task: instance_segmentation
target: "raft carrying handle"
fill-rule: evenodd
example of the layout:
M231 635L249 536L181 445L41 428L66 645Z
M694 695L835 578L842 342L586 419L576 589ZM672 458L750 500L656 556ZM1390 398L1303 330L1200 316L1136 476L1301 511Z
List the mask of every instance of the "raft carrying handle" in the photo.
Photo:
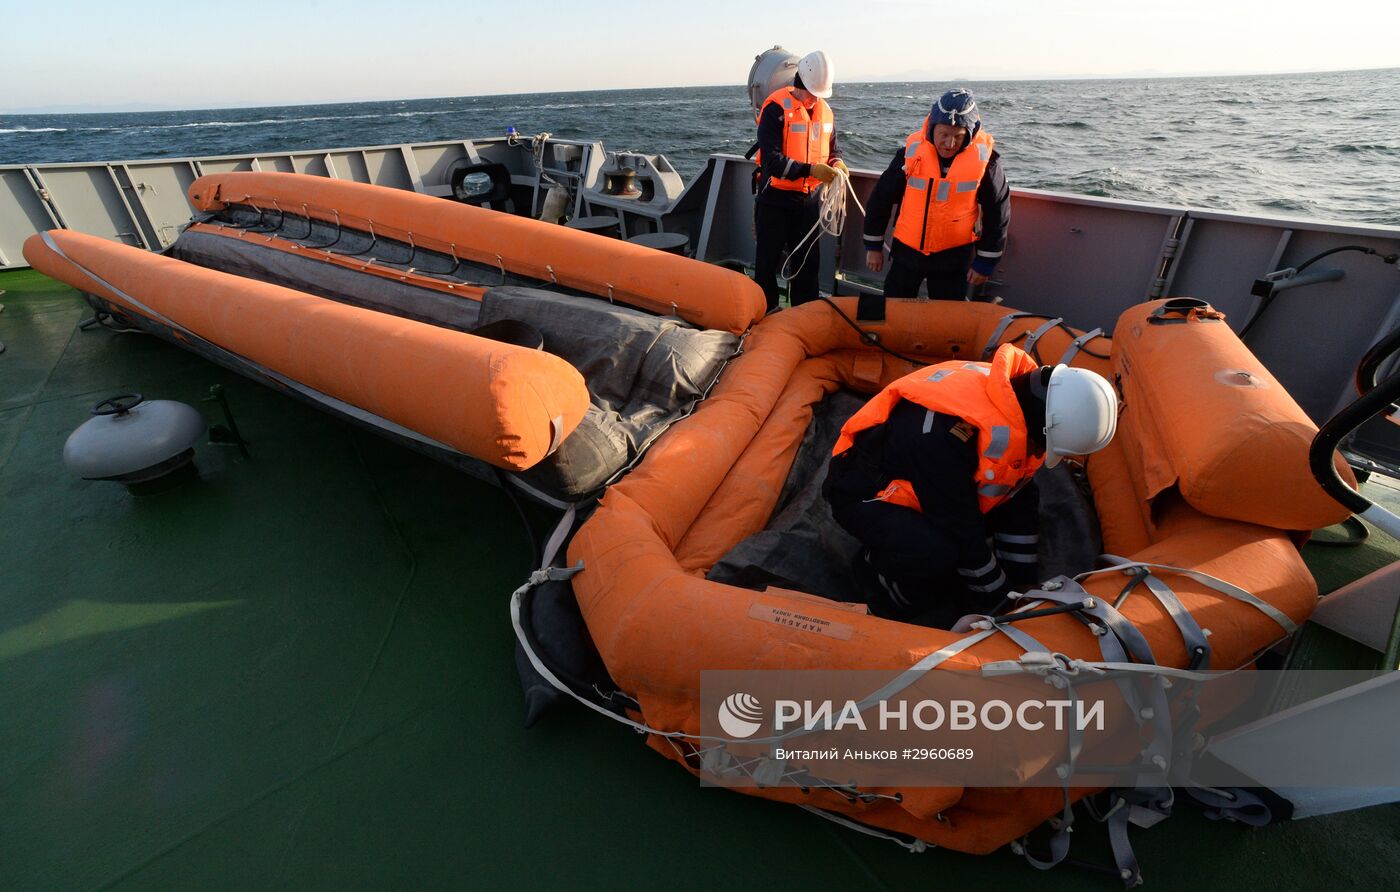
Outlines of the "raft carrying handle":
M1154 325L1187 323L1191 321L1202 322L1223 322L1224 314L1216 310L1207 301L1195 298L1184 297L1168 299L1148 316L1148 323Z

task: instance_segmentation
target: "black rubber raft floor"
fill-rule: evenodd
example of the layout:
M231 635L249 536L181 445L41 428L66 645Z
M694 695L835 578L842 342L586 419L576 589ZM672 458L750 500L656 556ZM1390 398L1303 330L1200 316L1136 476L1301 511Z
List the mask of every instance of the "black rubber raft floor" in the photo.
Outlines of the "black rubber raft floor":
M88 310L73 291L28 272L0 275L0 492L0 889L434 888L472 886L855 888L1119 888L1118 879L1067 867L1041 875L1007 850L983 858L935 850L917 855L829 824L797 809L705 787L644 747L635 733L577 708L557 711L526 732L513 663L507 598L528 572L528 548L512 508L500 492L148 337L75 329ZM1400 806L1255 829L1211 823L1186 806L1170 822L1133 835L1150 887L1191 889L1392 887L1400 871ZM222 419L203 397L221 383L253 455L207 444L197 448L202 481L139 499L118 485L76 480L61 463L64 440L98 399L128 390L198 405L212 423ZM1361 550L1325 555L1328 585L1394 558L1393 543L1375 538ZM1084 822L1073 855L1105 864L1108 851L1099 826Z

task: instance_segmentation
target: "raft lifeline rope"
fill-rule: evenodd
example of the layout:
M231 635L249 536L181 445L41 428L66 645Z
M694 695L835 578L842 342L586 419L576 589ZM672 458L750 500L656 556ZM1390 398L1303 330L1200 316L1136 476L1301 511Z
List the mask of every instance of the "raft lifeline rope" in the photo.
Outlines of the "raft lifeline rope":
M952 629L966 635L930 654L858 704L860 711L901 691L952 656L1000 632L1026 652L1021 659L983 664L983 676L1027 673L1055 678L1073 699L1075 676L1116 683L1143 731L1151 725L1152 739L1143 753L1135 788L1111 790L1109 804L1101 813L1089 812L1108 826L1115 871L1127 887L1141 883L1141 872L1128 837L1128 825L1169 815L1173 798L1167 779L1177 742L1191 731L1197 714L1193 695L1187 696L1180 722L1172 715L1166 679L1209 681L1209 632L1201 628L1173 591L1153 571L1187 576L1226 598L1251 606L1279 624L1285 635L1296 630L1296 624L1280 610L1238 586L1200 571L1103 555L1109 565L1072 577L1058 577L1018 597L1023 603L1015 612L1002 616L970 615ZM705 772L746 774L769 786L787 781L844 794L850 802L900 798L810 777L802 767L760 758L740 759L725 751L729 739L657 729L595 704L560 681L535 651L522 623L522 602L531 589L549 579L568 579L583 569L582 562L573 567L550 566L575 518L571 509L545 548L545 565L511 595L511 616L516 635L531 663L551 685L596 712L643 733L656 735L674 745L688 763L698 757ZM1187 669L1159 666L1145 637L1117 608L1139 584L1168 612L1193 658ZM1100 660L1074 658L1052 651L1014 623L1047 612L1036 609L1047 603L1071 612L1094 632L1101 649ZM1062 770L1064 811L1050 823L1054 830L1047 858L1031 853L1026 837L1012 842L1011 849L1040 870L1067 862L1074 815L1070 778L1078 762L1083 738L1071 733ZM1212 809L1212 815L1255 824L1268 822L1268 810L1259 799L1243 791L1221 791L1190 785L1186 792ZM1079 583L1090 576L1119 572L1134 577L1113 603L1089 594ZM919 841L896 837L822 809L803 806L819 816L920 852L926 846ZM807 734L814 728L806 726L750 743L774 742Z
M781 270L782 277L789 280L798 274L805 265L813 248L819 241L819 233L826 234L839 238L844 230L846 219L846 199L848 194L863 215L865 211L854 191L849 174L842 168L835 168L836 176L832 183L822 186L820 194L820 207L817 221L790 252ZM796 269L788 271L792 260L800 251L802 256Z

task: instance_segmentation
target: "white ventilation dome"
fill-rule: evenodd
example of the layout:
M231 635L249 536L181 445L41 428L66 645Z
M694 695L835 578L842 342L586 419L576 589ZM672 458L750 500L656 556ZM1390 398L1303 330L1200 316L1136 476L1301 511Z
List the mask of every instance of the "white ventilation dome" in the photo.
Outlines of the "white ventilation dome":
M124 394L98 402L92 409L93 416L68 437L63 452L65 465L83 479L116 481L126 484L137 484L162 477L185 466L193 457L193 446L204 436L206 424L201 414L187 404L165 400L144 401L140 394Z

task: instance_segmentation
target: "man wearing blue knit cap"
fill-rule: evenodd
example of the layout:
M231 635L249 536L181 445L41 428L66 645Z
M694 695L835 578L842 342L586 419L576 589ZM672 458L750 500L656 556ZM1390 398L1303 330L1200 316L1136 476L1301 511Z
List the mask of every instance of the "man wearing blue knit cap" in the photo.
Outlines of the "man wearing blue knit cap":
M984 285L1004 253L1009 222L1009 191L991 134L982 126L976 102L965 88L945 92L933 105L922 126L909 135L878 182L869 203L864 231L867 268L877 272L884 268L884 241L891 210L897 208L884 291L885 297L916 297L925 281L932 299L960 299Z

